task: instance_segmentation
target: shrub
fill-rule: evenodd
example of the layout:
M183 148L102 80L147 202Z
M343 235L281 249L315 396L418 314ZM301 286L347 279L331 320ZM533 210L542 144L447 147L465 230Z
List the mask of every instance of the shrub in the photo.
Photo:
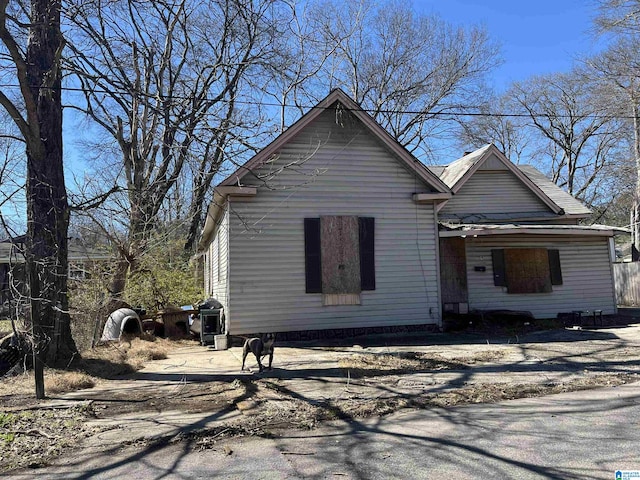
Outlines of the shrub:
M183 240L177 239L172 241L162 242L156 247L148 251L141 260L139 270L130 276L125 293L125 298L131 305L143 305L149 310L161 310L171 306L175 306L195 304L204 297L200 279L196 277L195 267L189 261L189 256L182 248Z

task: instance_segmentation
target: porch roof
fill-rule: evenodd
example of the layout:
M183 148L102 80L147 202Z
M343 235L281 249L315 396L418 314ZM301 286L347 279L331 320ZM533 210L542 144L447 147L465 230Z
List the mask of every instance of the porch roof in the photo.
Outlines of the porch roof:
M477 236L500 235L526 234L541 235L568 235L591 236L606 236L610 237L619 234L626 233L630 233L629 229L605 225L552 225L548 224L544 225L536 224L519 225L513 224L465 224L459 223L439 222L439 237L456 237Z

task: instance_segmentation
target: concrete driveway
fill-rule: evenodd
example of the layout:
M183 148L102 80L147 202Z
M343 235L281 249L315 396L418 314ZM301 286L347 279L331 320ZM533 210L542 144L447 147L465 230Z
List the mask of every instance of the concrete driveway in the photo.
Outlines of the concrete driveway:
M273 370L258 374L254 358L248 358L247 363L256 374L241 371L241 346L222 351L196 345L174 350L167 359L152 362L130 378L105 383L94 388L64 395L51 403L59 403L124 398L133 390L158 397L179 396L181 387L189 383L217 381L230 383L243 378L263 379L280 392L264 398L280 404L285 396L307 405L325 404L338 399L349 400L378 399L421 396L468 387L529 384L562 384L586 377L591 378L607 373L640 373L640 324L622 327L593 330L563 330L533 333L521 339L509 338L493 339L464 335L428 335L385 337L352 340L352 343L318 344L295 344L277 346ZM105 431L92 440L95 444L108 446L115 442L133 442L143 439L164 438L223 425L250 412L253 402L249 400L221 410L193 412L155 408L94 421L95 426ZM472 364L471 368L430 370L398 373L392 371L383 377L353 379L341 363L356 355L371 356L387 353L399 354L404 351L428 353L447 360L488 356L489 360Z
M213 450L199 451L188 441L123 448L117 445L89 448L53 466L36 471L39 479L112 479L125 478L148 479L189 479L211 478L234 479L389 479L455 478L460 479L496 478L613 479L615 470L640 470L638 447L640 441L640 384L636 383L619 387L517 400L490 405L473 405L448 409L406 410L389 416L362 421L336 422L314 431L282 432L274 438L239 438L221 441ZM33 478L34 471L12 473L11 478Z
M214 446L202 452L190 432L205 430L222 431L235 421L246 421L252 414L252 401L230 403L224 408L203 408L198 411L162 408L147 400L146 406L134 412L91 420L100 433L88 439L81 450L58 460L54 466L36 470L41 478L211 478L490 478L611 478L614 469L640 469L637 451L640 384L634 383L624 386L496 403L450 408L403 409L394 414L361 420L339 421L311 430L269 430L274 437L213 438ZM241 347L220 351L195 345L175 350L167 359L153 362L130 378L106 382L98 387L61 396L50 403L72 404L95 400L95 406L123 402L133 390L147 399L181 399L186 386L216 382L232 389L234 384L258 386L257 401L267 408L282 406L294 417L297 409L339 401L352 402L417 397L471 387L480 390L523 383L554 384L613 374L629 375L640 372L640 325L590 330L572 329L533 333L523 337L493 339L466 335L416 335L355 339L352 343L277 345L273 370L259 375L241 371ZM456 359L471 359L465 368L425 369L413 372L372 372L367 376L353 379L345 365L357 355L364 358L404 352L421 352L454 364ZM34 471L10 473L12 478L32 478ZM255 370L255 359L247 362Z

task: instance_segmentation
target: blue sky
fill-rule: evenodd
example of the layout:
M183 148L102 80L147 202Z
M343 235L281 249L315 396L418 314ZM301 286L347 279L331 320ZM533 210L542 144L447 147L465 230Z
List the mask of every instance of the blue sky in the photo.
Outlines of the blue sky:
M594 51L597 45L594 37L590 32L594 10L591 0L489 0L413 0L414 7L422 13L435 14L453 24L467 27L474 24L484 25L491 38L500 45L503 64L488 76L489 84L499 91L507 88L512 81L524 80L534 75L557 72L568 71L576 58ZM73 191L74 187L72 172L81 173L89 167L78 153L79 148L68 139L65 145L67 187ZM65 118L67 128L72 131L78 125L70 118Z
M433 13L454 24L464 26L480 24L485 26L491 38L500 44L504 63L489 76L490 83L499 91L505 88L513 81L524 80L533 75L565 71L569 70L574 60L597 49L597 44L590 32L594 12L592 0L539 0L535 1L519 0L412 0L415 8L424 13ZM67 137L65 147L67 187L73 190L72 171L83 172L87 167L78 153L78 148ZM78 126L69 118L65 118L67 129L72 131ZM3 207L4 215L12 215Z
M574 59L597 49L597 44L590 32L594 10L591 0L539 0L535 1L519 0L415 0L414 5L420 12L437 14L450 23L466 26L473 24L483 24L492 38L501 44L504 64L492 75L493 85L500 91L512 81L523 80L533 75L565 71L569 70Z

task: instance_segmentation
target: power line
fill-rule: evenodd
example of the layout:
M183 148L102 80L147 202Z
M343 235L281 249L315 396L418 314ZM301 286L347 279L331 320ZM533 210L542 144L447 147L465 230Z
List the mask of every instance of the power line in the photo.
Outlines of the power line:
M434 117L448 117L452 118L460 116L475 117L502 118L571 118L613 120L632 120L637 118L632 115L614 115L604 114L572 115L532 113L483 112L473 111L465 111L463 106L456 107L459 111L433 111L389 109L374 109L361 107L356 109L343 106L343 110L364 112L370 115L375 114L389 114L426 115ZM165 101L176 101L193 100L191 96L172 95L160 96L142 92L133 92L122 90L111 90L91 89L76 87L63 87L58 88L62 91L111 95L115 92L124 95L139 96L151 99L161 99ZM235 104L260 107L293 108L308 111L315 109L329 109L329 107L320 107L316 105L303 105L262 101L254 101L234 99L219 99L216 103L229 103L233 101ZM19 88L18 84L0 84L0 88ZM43 89L53 90L57 87L39 87ZM206 98L202 101L208 101L213 99Z

